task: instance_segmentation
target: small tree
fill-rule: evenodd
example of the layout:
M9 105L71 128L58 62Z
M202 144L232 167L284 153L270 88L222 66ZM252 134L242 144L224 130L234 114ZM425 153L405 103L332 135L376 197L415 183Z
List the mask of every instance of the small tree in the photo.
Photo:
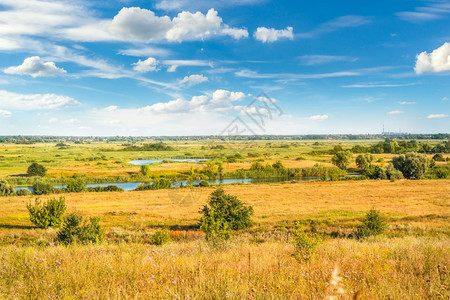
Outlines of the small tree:
M383 233L387 227L384 219L378 211L372 208L366 215L364 219L362 224L357 228L357 237L360 238L376 235Z
M13 186L9 184L6 180L0 180L0 196L14 196L15 194L15 190Z
M206 205L199 211L202 215L199 226L206 234L207 239L218 237L225 239L229 237L229 230L240 230L252 226L251 216L253 213L253 208L250 206L245 206L244 203L235 196L228 194L227 195L221 187L212 192L209 197L208 205Z
M365 170L370 167L372 162L374 158L373 158L372 154L367 153L365 154L360 154L356 159L356 163L358 167L359 168Z
M44 166L34 162L28 167L27 172L28 176L37 176L44 177L46 174L47 170Z
M434 155L432 159L435 161L445 161L445 160L442 154L440 153L438 153Z
M350 151L346 150L347 151L340 151L336 152L332 158L332 163L342 170L346 170L347 166L351 163L352 159L352 154Z
M82 192L86 190L85 185L82 179L73 179L67 184L66 191L70 193L77 193Z
M141 165L140 167L140 171L142 175L146 176L146 177L150 175L150 166L148 165Z
M101 227L99 223L101 218L97 217L91 217L88 223L80 214L72 213L65 217L64 218L64 222L61 230L57 234L57 240L62 243L67 245L76 242L83 244L94 243L101 242L104 238L104 232Z
M33 206L30 202L26 205L29 212L30 217L30 221L34 224L39 228L58 227L61 225L64 213L66 208L64 196L58 199L54 198L49 199L46 203L42 203L37 197Z
M427 159L424 155L416 153L408 153L405 155L401 155L393 158L392 161L394 168L402 172L403 176L408 179L419 179L423 178L428 167L428 163Z

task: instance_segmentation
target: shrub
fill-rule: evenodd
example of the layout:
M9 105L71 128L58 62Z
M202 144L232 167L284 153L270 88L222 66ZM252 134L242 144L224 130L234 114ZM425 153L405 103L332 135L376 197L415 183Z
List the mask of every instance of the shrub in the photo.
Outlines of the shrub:
M392 161L394 168L402 172L403 176L408 179L419 179L423 178L427 169L428 165L427 159L424 155L416 153L408 153L405 155L401 155L393 158Z
M29 189L23 188L20 189L16 191L17 196L25 196L32 195L32 193Z
M362 224L357 228L357 232L356 235L358 238L362 238L370 236L378 235L384 232L387 226L384 219L378 211L374 209L371 209L366 215L364 219Z
M253 208L250 206L245 206L244 203L235 196L226 194L222 188L219 188L210 194L208 202L200 211L202 215L199 226L206 234L206 238L217 237L225 239L229 237L229 230L240 230L252 226L251 216L253 213Z
M166 229L158 229L152 236L151 244L160 246L169 242L170 242L171 238L170 239L169 231Z
M100 219L99 217L91 217L88 223L80 214L72 213L64 218L64 222L61 230L57 234L57 240L63 244L68 245L74 243L88 244L89 243L97 243L103 241L104 236L104 232L101 228L100 223L99 225Z
M305 261L309 261L313 256L317 247L319 246L320 240L316 235L312 234L308 234L303 230L297 228L294 232L294 246L296 250L300 256L301 259Z
M163 178L161 178L151 183L141 183L135 190L139 191L146 190L152 190L163 189L167 189L172 187L172 183L170 180Z
M51 194L56 192L56 190L52 184L43 180L36 180L33 184L33 186L34 194L39 195Z
M200 182L199 182L198 186L201 187L207 187L211 185L207 182L208 181L203 180Z
M147 177L148 176L150 175L150 166L148 165L141 165L140 167L140 171L142 175Z
M49 199L46 203L42 203L37 197L33 206L30 202L26 205L29 212L30 217L30 221L39 228L43 228L45 229L49 227L60 227L66 207L64 197L60 197L59 199L53 198Z
M15 195L15 190L13 186L9 184L6 180L0 180L0 196L11 196Z
M82 192L86 190L84 182L80 179L74 179L70 180L66 187L66 191L70 193L77 193Z
M27 172L28 176L37 176L44 177L46 174L47 170L44 166L34 162L28 167Z
M352 159L352 154L350 151L346 150L347 151L340 151L336 152L332 158L332 163L342 170L346 170L347 166L351 163Z
M440 153L438 153L434 155L432 159L435 161L445 161L445 160L442 154Z

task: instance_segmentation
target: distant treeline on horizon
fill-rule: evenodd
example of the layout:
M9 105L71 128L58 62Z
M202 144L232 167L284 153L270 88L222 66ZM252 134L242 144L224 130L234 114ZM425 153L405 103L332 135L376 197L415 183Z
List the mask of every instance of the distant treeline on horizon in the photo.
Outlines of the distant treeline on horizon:
M72 142L76 144L96 142L139 142L151 140L160 141L170 141L203 140L208 139L237 141L244 140L369 140L378 140L388 138L392 138L400 140L425 139L433 139L437 140L450 139L450 133L440 133L436 134L349 134L321 134L299 135L216 135L194 136L113 136L109 137L103 136L23 136L19 135L13 136L0 136L0 143L32 144L35 143L51 143Z

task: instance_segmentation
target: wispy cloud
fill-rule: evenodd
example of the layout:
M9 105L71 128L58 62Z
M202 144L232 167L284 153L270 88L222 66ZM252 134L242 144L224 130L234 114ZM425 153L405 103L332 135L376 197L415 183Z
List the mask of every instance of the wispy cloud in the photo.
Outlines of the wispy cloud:
M416 104L416 102L412 102L402 101L398 103L401 105L411 105Z
M431 114L429 115L425 118L430 119L446 118L449 116L446 114Z
M172 54L172 51L163 48L159 48L151 46L144 46L146 47L123 49L118 51L119 54L124 55L138 57L166 57Z
M176 71L178 67L189 66L208 66L212 68L213 67L213 63L209 61L199 60L164 60L161 62L165 65L169 66L167 71L170 72L174 72Z
M405 112L398 110L393 110L395 111L391 111L386 114L390 115L395 115L402 114Z
M322 55L304 55L297 58L300 60L300 65L308 65L310 66L323 64L337 62L354 62L358 60L356 57L344 56Z
M321 121L325 120L329 118L328 115L315 115L311 116L307 118L308 120Z
M446 2L435 2L428 6L421 7L417 7L414 11L404 11L396 13L397 17L404 21L412 23L422 23L426 22L445 18L446 15L450 13L450 3Z
M353 15L346 15L334 19L330 21L321 24L314 29L308 32L300 33L296 34L297 37L302 38L316 38L320 36L325 34L334 32L344 28L348 28L357 27L367 24L371 22L371 18L363 16Z
M4 110L1 110L0 108L0 116L4 117L8 117L12 115L12 113L8 111Z
M394 84L385 83L362 83L360 84L344 85L340 87L349 88L376 88L395 87L401 87L415 85L415 83Z
M245 6L252 5L256 5L267 2L267 0L229 0L225 1L221 0L198 0L194 1L188 0L158 0L153 6L157 9L168 11L193 10L201 10L208 9L212 7L216 8L229 7Z
M314 79L329 78L336 77L355 76L360 75L360 73L351 71L333 72L329 73L309 74L285 73L272 74L270 73L259 73L255 71L245 69L234 73L239 77L259 79Z

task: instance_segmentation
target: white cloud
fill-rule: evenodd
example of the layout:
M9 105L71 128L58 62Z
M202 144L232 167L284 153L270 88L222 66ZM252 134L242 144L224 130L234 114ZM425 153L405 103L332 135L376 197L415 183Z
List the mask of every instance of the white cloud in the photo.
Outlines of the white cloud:
M446 114L431 114L426 117L428 119L442 118L446 118L449 116Z
M442 99L442 101L447 101L448 99L448 98L444 96Z
M412 102L402 101L398 103L401 105L411 105L416 104L416 102Z
M320 121L325 120L329 118L328 115L314 115L309 117L306 119L311 120Z
M419 7L415 8L415 11L405 11L396 13L397 17L404 21L412 23L422 23L435 20L444 18L446 14L450 13L450 3L436 2L429 5L430 6L423 7Z
M178 82L181 84L186 84L190 86L202 83L208 81L208 78L202 75L201 75L193 74L195 75L186 76Z
M133 64L134 65L133 69L137 71L142 73L149 72L157 71L158 61L158 60L152 57L149 57L149 58L143 61L139 60L139 61Z
M153 57L151 56L164 57L168 56L172 53L170 50L166 49L147 46L148 47L136 48L124 49L119 51L119 54L130 56L141 57Z
M267 0L229 0L225 1L221 0L198 0L194 1L190 0L160 0L155 4L155 8L158 9L168 11L193 10L206 9L213 7L217 8L222 7L234 7L239 6L261 4L259 3L267 2Z
M358 58L347 56L342 56L322 55L304 55L299 57L301 65L316 65L334 62L344 61L349 62L354 62L358 60Z
M260 41L264 43L270 42L274 42L280 39L285 38L292 40L293 40L294 36L293 35L293 27L288 27L285 29L279 30L273 29L275 28L258 27L254 34L255 39Z
M417 74L421 74L425 72L437 72L450 71L450 43L446 42L440 47L434 50L429 54L425 51L416 56L416 60L415 71Z
M171 72L175 72L178 67L183 66L208 66L213 67L213 65L211 62L200 60L163 60L162 63L169 66L168 70L166 71Z
M387 113L389 115L393 115L402 114L405 112L398 110L393 110L395 111L391 111Z
M18 66L14 66L4 69L4 73L11 74L25 75L29 75L33 77L45 77L62 75L66 73L64 69L56 67L54 62L43 62L39 56L32 56L34 57L29 57L24 60L22 64Z
M4 117L8 117L12 115L12 113L8 111L4 110L1 110L0 108L0 116Z
M321 24L311 31L302 33L296 34L297 37L302 38L316 38L324 34L331 33L343 28L347 28L358 27L371 22L370 18L362 16L354 15L346 15L334 19L330 21Z
M415 85L415 83L396 84L382 83L363 83L365 84L360 84L344 85L340 87L349 88L371 88L390 87L401 87Z
M241 39L242 38L247 38L249 35L248 31L246 29L234 28L230 28L226 26L222 31L223 34L230 36L237 40Z
M0 106L2 109L23 110L29 110L52 109L60 109L73 106L79 105L80 103L74 99L70 97L61 95L51 94L23 94L15 93L4 90L0 90Z
M307 74L285 73L273 74L267 73L263 74L250 70L245 69L235 72L235 75L239 77L249 78L262 79L290 79L288 80L297 79L312 79L331 78L336 77L353 76L357 76L361 74L360 72L350 71L346 71L326 73Z

